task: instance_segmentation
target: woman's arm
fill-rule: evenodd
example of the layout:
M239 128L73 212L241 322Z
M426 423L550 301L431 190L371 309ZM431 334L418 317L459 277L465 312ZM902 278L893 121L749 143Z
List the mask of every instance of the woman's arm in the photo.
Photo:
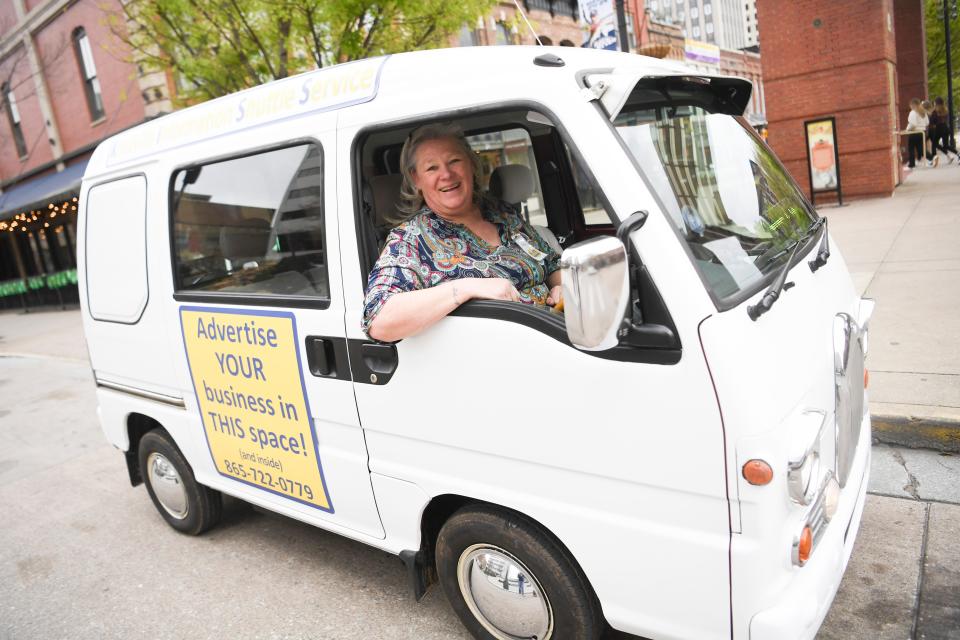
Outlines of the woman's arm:
M383 305L369 325L368 335L373 339L386 342L393 342L416 334L431 326L454 310L461 304L471 299L483 299L519 301L519 294L510 280L499 278L467 278L446 282L430 288L394 294Z

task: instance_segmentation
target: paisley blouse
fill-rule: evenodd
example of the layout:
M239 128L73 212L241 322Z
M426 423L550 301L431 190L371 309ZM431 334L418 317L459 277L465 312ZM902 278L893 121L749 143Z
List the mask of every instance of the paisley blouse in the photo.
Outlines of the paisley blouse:
M450 280L465 278L499 277L511 280L520 294L522 303L545 305L549 292L547 277L559 268L559 257L533 228L503 202L483 209L483 217L497 226L501 245L494 248L463 225L446 220L426 207L413 217L392 230L388 236L385 246L368 279L362 328L367 333L370 324L387 300L397 293L428 288Z

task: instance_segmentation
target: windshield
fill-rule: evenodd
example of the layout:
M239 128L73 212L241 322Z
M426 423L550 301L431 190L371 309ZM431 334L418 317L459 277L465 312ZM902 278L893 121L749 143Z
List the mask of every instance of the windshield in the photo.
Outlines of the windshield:
M793 245L817 218L771 150L749 130L749 125L743 119L712 112L696 104L633 104L629 102L614 121L616 130L634 157L669 217L689 247L692 258L718 307L726 310L760 289L767 275L783 266Z

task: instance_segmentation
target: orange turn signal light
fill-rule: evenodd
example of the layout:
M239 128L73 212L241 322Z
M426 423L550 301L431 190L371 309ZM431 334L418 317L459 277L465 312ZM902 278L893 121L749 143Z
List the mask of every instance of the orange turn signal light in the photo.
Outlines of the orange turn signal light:
M869 385L869 372L865 367L864 372L864 389L867 389Z
M743 477L752 485L761 486L769 484L773 478L773 470L767 462L757 459L751 459L744 464L742 470Z
M798 547L798 558L801 566L806 563L810 556L812 549L813 542L812 537L812 531L809 525L806 525L801 534Z

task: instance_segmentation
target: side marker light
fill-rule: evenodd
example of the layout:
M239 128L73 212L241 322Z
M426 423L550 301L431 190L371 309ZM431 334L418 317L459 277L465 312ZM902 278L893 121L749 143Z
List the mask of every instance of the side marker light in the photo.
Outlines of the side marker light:
M813 544L812 531L809 525L804 527L800 537L798 548L798 555L799 563L802 567L809 559Z
M771 467L767 462L757 459L748 460L743 466L742 471L743 476L751 485L762 486L769 484L773 478L773 471Z
M869 385L869 372L865 367L864 372L864 389L867 389Z

